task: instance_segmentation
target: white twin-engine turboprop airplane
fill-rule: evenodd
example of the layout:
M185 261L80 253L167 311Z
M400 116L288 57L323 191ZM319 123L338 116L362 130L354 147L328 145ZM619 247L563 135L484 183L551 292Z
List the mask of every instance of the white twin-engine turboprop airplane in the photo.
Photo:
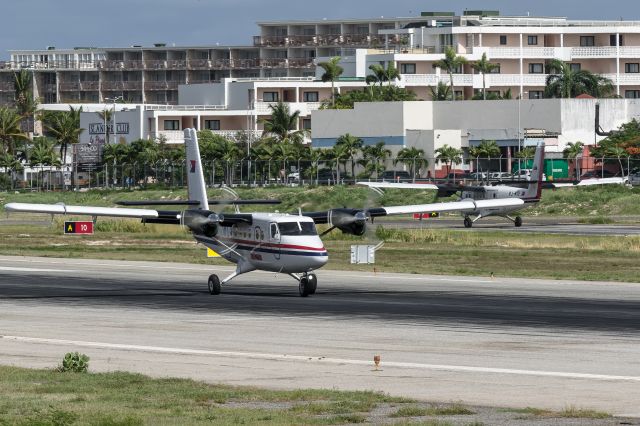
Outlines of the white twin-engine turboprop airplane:
M404 214L438 212L476 212L479 208L490 212L494 209L519 209L525 204L524 198L507 198L372 208L338 208L317 212L300 212L296 214L268 213L239 213L238 206L244 204L272 204L280 202L272 200L250 200L208 201L201 163L196 133L195 129L185 129L186 161L189 200L183 201L147 201L118 203L127 206L151 206L184 205L189 207L182 211L173 211L128 208L117 208L47 204L10 203L5 205L7 212L20 212L92 216L95 222L98 216L112 217L139 218L145 223L153 223L183 225L190 230L197 241L214 250L227 260L236 264L236 270L221 281L216 274L209 277L208 286L210 294L220 294L221 286L241 274L256 270L286 273L298 281L300 295L304 297L316 292L317 278L314 272L328 262L328 254L314 224L328 224L329 228L323 235L335 229L354 235L364 235L368 221L375 217ZM225 204L235 205L236 211L228 214L221 211ZM209 205L218 206L218 211L211 210Z
M461 201L441 204L461 205L468 204L468 208L462 208L448 211L459 211L464 217L464 226L470 228L475 222L484 217L493 216L500 216L510 220L519 228L522 224L521 216L512 217L509 215L540 201L543 175L542 168L544 161L544 144L539 144L536 148L533 165L529 182L525 188L505 185L489 186L466 186L454 187L446 185L441 186L430 184L397 183L387 182L356 182L371 188L422 189L437 189L440 194L448 196L460 191Z

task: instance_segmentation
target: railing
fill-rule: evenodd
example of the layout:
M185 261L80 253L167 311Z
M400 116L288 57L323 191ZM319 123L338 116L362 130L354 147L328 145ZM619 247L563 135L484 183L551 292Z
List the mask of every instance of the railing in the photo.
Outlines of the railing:
M80 83L78 82L60 82L59 85L59 90L62 91L76 91L80 90Z
M439 81L449 84L449 75L443 73L438 76L437 74L401 74L400 83L405 86L432 86L437 85ZM473 74L453 74L454 86L473 86Z
M520 86L521 83L527 86L545 86L548 75L544 74L486 74L486 82L487 86ZM474 77L478 82L474 82L474 86L481 87L482 85L482 75L475 75Z
M80 90L85 91L96 91L100 89L100 82L98 81L81 81L80 84Z
M310 111L317 110L321 107L321 102L284 102L289 105L292 111L299 110L302 116L306 116ZM259 101L254 104L252 109L258 114L266 115L267 114L271 114L271 106L277 105L277 102L265 102Z
M524 47L521 49L518 47L473 47L473 53L476 54L481 55L485 52L490 59L511 58L521 58L521 54L523 58L545 58L549 59L554 58L563 57L563 48L557 47Z
M613 74L602 74L602 76L611 80L614 84L618 83L622 85L640 85L640 74L619 74L621 75Z
M160 104L156 105L150 104L145 104L144 107L145 110L156 111L198 111L221 110L225 110L227 106L223 105L170 105Z
M183 81L148 81L144 83L144 90L177 90L180 84L187 84Z

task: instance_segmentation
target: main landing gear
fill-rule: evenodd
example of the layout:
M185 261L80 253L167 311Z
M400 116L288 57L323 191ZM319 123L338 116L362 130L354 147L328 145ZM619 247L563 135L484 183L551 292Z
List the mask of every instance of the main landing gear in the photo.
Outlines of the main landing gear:
M299 276L295 274L289 274L299 282L299 286L298 286L300 297L306 297L315 294L317 287L317 276L312 273L305 273ZM211 295L220 295L222 284L227 282L237 274L233 274L221 282L218 276L214 274L209 276L208 283L208 290Z
M473 225L473 223L481 218L481 216L476 217L475 219L471 219L471 217L467 216L465 216L464 221L464 227L467 228L471 228ZM522 217L518 216L514 218L513 218L509 216L502 216L510 220L514 223L515 227L521 227L523 223Z
M208 287L209 293L213 295L217 295L220 294L221 290L221 285L220 280L218 276L214 274L213 274L209 276L208 283Z

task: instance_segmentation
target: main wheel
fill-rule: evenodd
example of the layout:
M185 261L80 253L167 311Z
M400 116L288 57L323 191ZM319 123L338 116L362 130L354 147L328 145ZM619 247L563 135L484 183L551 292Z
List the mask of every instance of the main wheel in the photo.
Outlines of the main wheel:
M315 294L317 287L317 276L314 274L311 273L307 275L307 279L310 287L310 291L309 293L310 295Z
M209 276L208 283L208 287L209 293L213 295L217 295L220 294L221 290L221 284L219 279L217 275L213 274Z
M521 227L522 225L522 218L520 216L516 216L514 223L516 227Z
M472 220L468 217L465 217L464 222L465 229L466 228L471 228L473 224Z
M300 279L299 284L299 293L301 297L306 297L311 294L311 286L307 277L305 276L304 276Z

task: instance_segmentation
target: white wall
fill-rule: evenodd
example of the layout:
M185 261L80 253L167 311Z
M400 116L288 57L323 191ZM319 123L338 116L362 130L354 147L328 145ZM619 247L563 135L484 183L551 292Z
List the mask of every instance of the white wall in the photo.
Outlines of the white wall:
M144 132L141 126L145 124L140 121L140 110L136 109L127 111L116 111L117 134L115 141L119 142L123 141L129 143L140 138ZM81 128L85 129L81 134L80 139L80 143L105 143L104 125L104 121L96 112L82 112L80 116L80 124ZM110 142L114 144L114 137L112 132L110 138ZM107 124L112 126L112 122Z
M188 85L178 85L178 98L181 105L223 105L226 103L225 94L225 84L192 84Z

